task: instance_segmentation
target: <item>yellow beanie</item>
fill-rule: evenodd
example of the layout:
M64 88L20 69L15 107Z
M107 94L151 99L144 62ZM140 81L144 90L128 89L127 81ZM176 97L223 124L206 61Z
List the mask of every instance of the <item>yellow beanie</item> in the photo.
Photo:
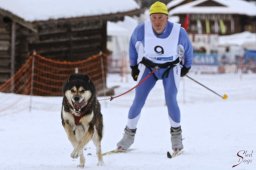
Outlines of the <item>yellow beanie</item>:
M158 1L154 3L150 6L149 12L151 16L151 14L159 13L168 15L168 11L167 6L163 3Z

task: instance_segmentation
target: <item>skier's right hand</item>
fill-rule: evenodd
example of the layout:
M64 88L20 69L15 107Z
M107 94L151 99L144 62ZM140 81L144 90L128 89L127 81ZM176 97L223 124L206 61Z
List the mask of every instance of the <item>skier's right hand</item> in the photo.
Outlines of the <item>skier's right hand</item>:
M138 65L134 65L136 66L130 66L132 70L131 72L132 78L133 76L134 81L137 81L138 76L140 72L138 68Z

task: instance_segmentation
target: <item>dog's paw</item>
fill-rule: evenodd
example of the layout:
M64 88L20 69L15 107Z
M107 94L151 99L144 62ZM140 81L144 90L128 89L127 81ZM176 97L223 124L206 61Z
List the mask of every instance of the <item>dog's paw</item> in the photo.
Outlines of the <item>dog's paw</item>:
M71 154L71 157L74 158L78 158L79 155L81 155L82 151L80 151L76 149L75 148Z
M86 166L84 164L80 164L76 166L79 168L84 168Z
M104 162L103 161L99 161L97 164L97 166L103 166L104 164Z

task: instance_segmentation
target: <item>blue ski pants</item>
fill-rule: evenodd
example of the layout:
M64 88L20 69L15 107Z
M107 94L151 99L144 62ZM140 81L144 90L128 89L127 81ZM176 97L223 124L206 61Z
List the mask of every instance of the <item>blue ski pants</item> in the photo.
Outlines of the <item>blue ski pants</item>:
M137 125L140 115L142 109L149 94L151 90L155 85L158 80L162 80L163 86L164 87L165 101L168 109L168 113L171 127L179 127L180 125L180 110L177 101L177 96L178 88L180 77L180 66L178 65L171 69L167 75L163 77L163 75L166 70L166 68L160 68L153 74L156 76L151 76L139 86L136 88L135 93L135 97L131 106L128 114L128 118L127 127L131 129L136 129ZM139 77L138 81L143 80L149 73L150 75L151 70L143 65L143 69L140 69L141 74L143 74Z

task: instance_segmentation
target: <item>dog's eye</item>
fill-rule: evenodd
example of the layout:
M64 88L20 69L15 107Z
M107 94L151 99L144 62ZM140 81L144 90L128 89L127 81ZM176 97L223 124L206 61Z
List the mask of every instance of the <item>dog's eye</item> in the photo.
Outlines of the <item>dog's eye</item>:
M73 89L71 89L71 93L75 93L75 90Z
M85 91L86 90L81 90L80 93L84 93Z

